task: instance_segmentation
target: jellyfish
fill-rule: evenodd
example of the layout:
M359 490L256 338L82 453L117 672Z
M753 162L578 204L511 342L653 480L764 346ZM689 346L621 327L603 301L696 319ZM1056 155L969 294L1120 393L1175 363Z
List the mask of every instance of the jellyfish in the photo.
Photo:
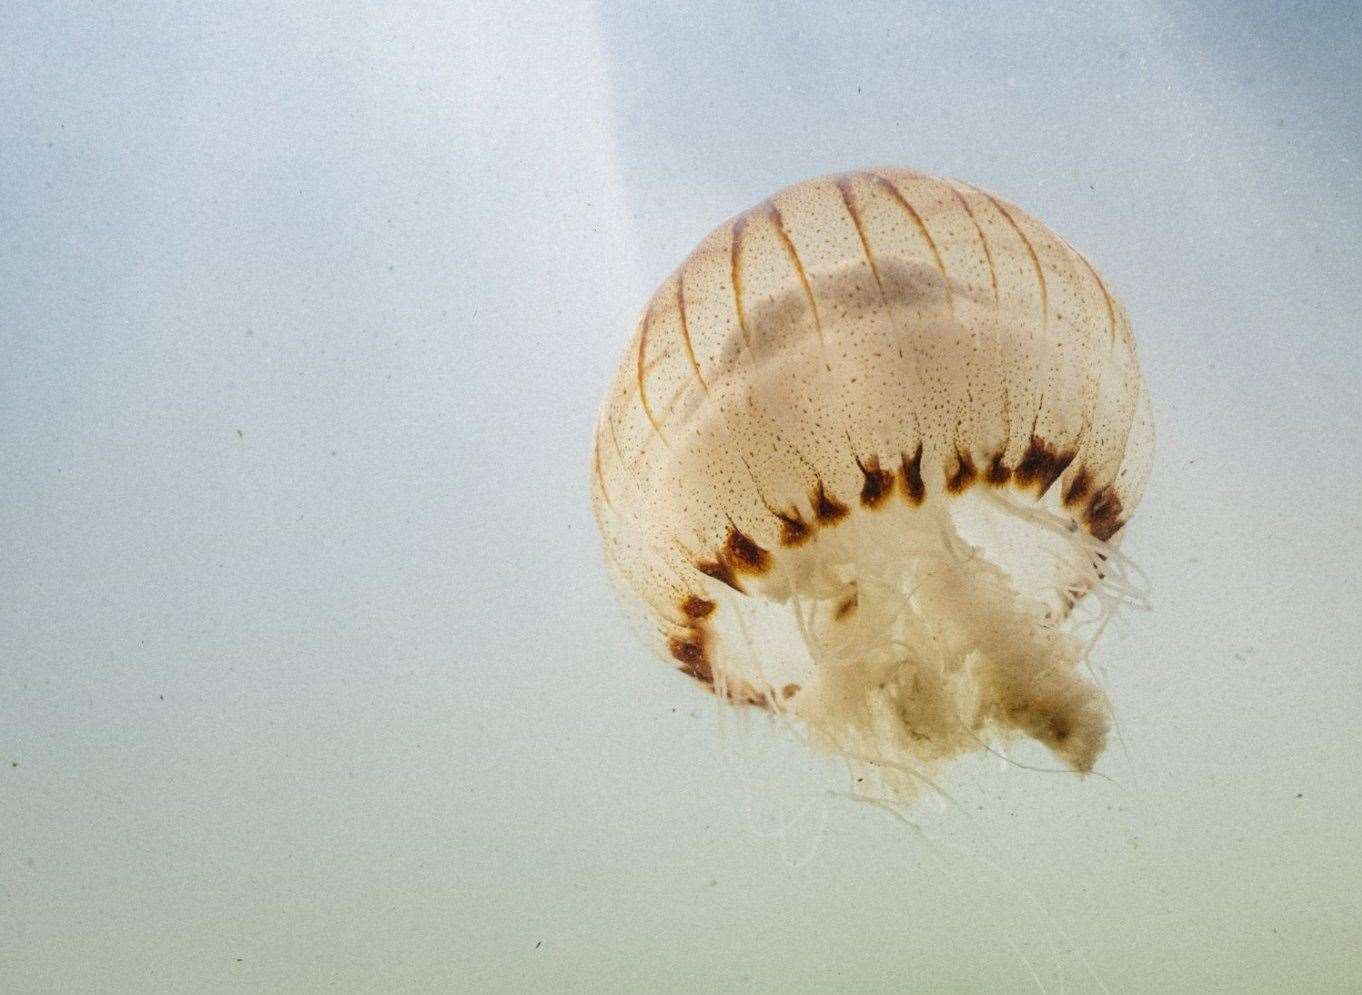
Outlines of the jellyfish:
M972 185L902 169L878 168L794 184L711 232L649 300L603 403L591 456L593 508L618 593L661 658L726 703L766 710L802 733L812 747L842 757L896 798L910 801L951 759L1027 736L1047 748L1064 769L1087 774L1105 748L1113 718L1075 621L1079 604L1098 604L1102 617L1140 592L1118 544L1141 497L1152 459L1153 423L1126 310L1093 265L1051 229L1019 208Z

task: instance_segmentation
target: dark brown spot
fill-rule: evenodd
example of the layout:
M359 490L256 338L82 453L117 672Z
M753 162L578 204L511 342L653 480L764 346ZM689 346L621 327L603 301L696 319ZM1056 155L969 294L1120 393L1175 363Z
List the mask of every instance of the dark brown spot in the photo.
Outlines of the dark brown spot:
M711 693L718 693L714 672L707 651L710 635L702 623L697 622L681 632L668 638L667 644L669 652L679 663L678 670L698 682ZM769 708L771 704L766 694L757 690L744 681L730 680L725 682L724 697L733 704L743 704Z
M688 618L694 620L707 618L715 610L716 606L714 602L697 595L691 594L684 599L680 606L683 614Z
M755 706L768 709L772 706L765 693L757 690L745 682L731 683L725 688L725 699L734 704Z
M700 682L713 692L714 683L712 669L708 662L702 659L692 663L683 663L678 669L684 674Z
M800 546L811 535L811 528L802 518L798 510L792 508L787 511L774 513L781 523L781 529L779 539L782 545L788 547Z
M986 479L992 486L1001 486L1007 483L1012 476L1012 472L1003 461L1004 453L1000 451L992 457L986 473Z
M1062 453L1037 436L1033 435L1028 449L1014 472L1014 482L1021 488L1034 487L1039 494L1044 494L1075 458L1076 453L1073 449Z
M893 488L893 475L882 469L877 456L872 455L863 463L857 460L865 479L860 496L860 500L863 506L874 508L883 502Z
M694 665L706 660L705 651L703 641L695 631L687 630L685 635L671 636L668 641L668 647L672 656L683 664Z
M668 640L668 649L671 654L680 664L680 671L712 688L714 683L712 667L706 653L706 636L703 630L697 627L692 627L683 634L671 636Z
M830 525L839 522L849 514L849 509L846 505L827 493L825 486L820 478L810 496L810 500L814 510L816 521L823 525Z
M903 454L899 478L906 499L914 506L920 506L925 498L925 487L921 473L921 463L923 452L922 444L920 442L912 459Z
M1100 540L1106 541L1124 524L1121 515L1123 508L1122 503L1114 488L1109 485L1094 493L1090 501L1084 515L1089 532Z
M1079 504L1089 493L1092 486L1092 478L1087 468L1080 468L1076 475L1071 480L1063 496L1064 503L1068 506Z
M702 573L725 584L740 593L746 593L737 578L731 567L723 557L709 561L700 561L695 564L696 568Z
M790 683L785 685L784 685L781 691L782 698L787 699L791 698L801 690L800 686L798 684Z
M834 617L836 621L842 621L854 611L858 607L859 601L859 596L857 591L853 590L849 595L845 597L835 610Z
M762 574L770 568L770 557L766 550L731 524L724 548L724 558L739 572Z
M959 494L968 489L977 479L978 472L969 453L956 450L956 466L948 475L946 483L949 494Z

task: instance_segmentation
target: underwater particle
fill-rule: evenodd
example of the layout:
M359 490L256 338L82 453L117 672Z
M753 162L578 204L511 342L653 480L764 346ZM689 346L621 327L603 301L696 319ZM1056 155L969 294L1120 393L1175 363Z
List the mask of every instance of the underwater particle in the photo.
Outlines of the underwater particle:
M1126 311L1093 266L1050 229L1018 208L970 185L898 169L877 169L798 183L713 231L652 296L605 399L592 451L593 505L615 586L664 660L729 703L759 707L803 725L813 746L841 755L897 798L911 798L935 766L1018 735L1038 740L1073 771L1089 772L1104 748L1110 721L1106 700L1082 670L1086 650L1071 626L1074 607L1087 598L1110 608L1130 592L1118 543L1143 491L1152 456L1152 420Z

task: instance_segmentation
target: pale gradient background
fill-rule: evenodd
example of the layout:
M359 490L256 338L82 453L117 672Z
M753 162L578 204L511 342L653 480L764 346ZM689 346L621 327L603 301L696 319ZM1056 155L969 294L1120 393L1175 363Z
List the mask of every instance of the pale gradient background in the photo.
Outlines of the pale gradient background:
M580 992L1178 991L1335 992L1362 988L1362 17L1358 7L1142 2L1132 4L529 6L413 4L8 4L0 37L0 990L11 992L359 991ZM790 181L881 162L955 175L1004 195L1047 221L1093 259L1130 306L1160 432L1155 472L1126 547L1152 578L1155 612L1131 617L1101 648L1128 748L1107 753L1104 782L965 763L948 780L970 813L924 811L922 833L823 793L842 782L757 724L725 732L709 700L639 650L610 596L588 507L587 454L596 404L647 294L709 228ZM787 797L816 804L784 844L756 833Z

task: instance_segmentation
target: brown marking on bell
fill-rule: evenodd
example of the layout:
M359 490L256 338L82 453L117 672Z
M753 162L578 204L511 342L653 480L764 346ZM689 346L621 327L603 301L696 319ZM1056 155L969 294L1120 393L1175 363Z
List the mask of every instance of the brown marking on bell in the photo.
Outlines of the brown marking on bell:
M1071 480L1063 496L1063 500L1066 506L1072 506L1078 504L1089 495L1092 485L1092 478L1087 468L1080 468L1076 474Z
M864 257L875 281L882 301L884 300L885 294L879 266L865 233L862 215L852 195L851 186L852 174L844 174L835 180L851 221L857 233ZM867 178L867 174L861 173L860 177Z
M859 594L857 590L852 590L837 606L834 613L834 619L839 622L844 621L850 614L856 610L859 604Z
M816 521L821 525L830 525L838 523L849 514L848 506L827 493L824 483L820 478L810 495Z
M767 216L780 240L788 259L795 271L809 306L820 345L823 343L823 330L817 300L814 296L809 278L792 239L786 227L784 219L780 211L773 202L767 200L764 204Z
M738 681L730 678L725 683L723 691L723 697L732 704L752 706L769 709L773 706L771 700L765 692L758 690L745 681ZM710 689L718 694L717 686Z
M681 634L670 636L667 643L669 652L680 664L680 671L713 688L713 670L706 651L707 635L703 628L693 625Z
M722 557L738 572L760 574L765 573L770 567L770 557L768 552L749 537L730 524Z
M948 301L950 301L950 282L940 253L936 243L918 211L906 198L896 183L890 179L877 173L862 173L876 183L899 205L912 221L930 250L946 291Z
M781 688L781 695L783 699L787 700L797 694L801 689L800 685L793 683L788 683Z
M1114 343L1116 339L1116 318L1114 304L1110 293L1101 277L1089 261L1081 254L1065 243L1071 252L1081 260L1101 291L1105 301L1109 328L1109 341Z
M875 508L885 501L893 486L893 475L881 468L878 457L872 454L863 462L857 457L857 462L864 476L864 482L860 497L861 504L866 507Z
M840 174L833 179L842 198L849 215L859 231L861 225L861 216L858 208L854 201L851 190L851 180L854 174Z
M600 490L601 495L606 505L613 510L614 508L605 485L605 480L602 472L600 458L600 442L598 436L594 442L593 447L593 461L595 477Z
M1004 453L1000 451L992 457L984 477L991 486L1002 486L1009 482L1013 471L1004 463Z
M744 234L752 212L748 212L737 217L733 223L730 259L730 276L734 294L734 306L740 333L749 353L752 348L743 298L743 279L742 266Z
M771 703L766 694L755 689L745 683L741 688L729 687L726 693L727 700L732 703L770 709Z
M683 282L684 278L684 269L678 273L676 292L676 302L680 323L680 331L690 367L694 376L706 394L708 394L708 386L701 373L690 336L686 312Z
M696 569L708 576L725 584L740 593L746 593L732 568L724 557L719 557L714 560L700 561L695 564Z
M1035 248L1023 229L1016 220L1008 206L993 195L980 191L994 206L1019 238L1031 259L1040 293L1040 305L1039 310L1042 334L1046 331L1048 325L1049 303L1049 292L1046 281L1044 271Z
M679 663L678 670L699 683L708 691L721 696L730 703L770 708L771 702L766 694L745 681L729 678L723 681L722 688L717 684L713 666L706 651L709 635L701 626L693 626L682 634L670 637L668 643L669 652Z
M948 183L949 188L975 228L988 266L993 299L996 305L999 299L997 275L992 252L988 241L983 229L979 224L969 203L955 186Z
M714 684L712 668L708 661L702 658L692 662L683 662L678 669L684 674L700 682L710 690L714 691Z
M654 432L665 441L652 408L646 388L645 362L647 351L647 342L651 324L655 311L651 303L641 323L639 331L636 358L636 386L638 399L648 421Z
M978 472L969 453L957 450L955 457L955 467L948 473L946 484L948 492L952 494L959 494L965 491L974 483L978 476Z
M796 547L802 544L810 537L812 530L811 526L803 520L797 508L791 508L786 511L777 511L773 512L781 524L779 540L782 546L789 547Z
M1038 494L1044 494L1072 462L1076 454L1075 450L1061 452L1039 437L1033 434L1028 449L1014 472L1014 482L1021 488L1034 487Z
M1121 517L1123 505L1113 486L1109 485L1094 493L1084 514L1085 522L1091 534L1102 541L1107 541L1124 523Z
M678 671L695 680L708 691L718 695L720 690L716 685L713 667L703 652L703 647L696 653L695 644L684 637L673 637L669 642L672 653L680 662ZM771 703L766 694L757 690L747 683L729 680L723 688L722 697L733 704L770 708Z
M921 472L921 463L923 452L923 447L920 442L914 455L911 460L906 454L902 454L902 463L900 468L899 479L906 501L915 506L920 506L925 499L925 486Z
M690 594L681 602L680 609L683 615L692 620L698 620L706 618L713 613L716 607L715 602L694 594Z

